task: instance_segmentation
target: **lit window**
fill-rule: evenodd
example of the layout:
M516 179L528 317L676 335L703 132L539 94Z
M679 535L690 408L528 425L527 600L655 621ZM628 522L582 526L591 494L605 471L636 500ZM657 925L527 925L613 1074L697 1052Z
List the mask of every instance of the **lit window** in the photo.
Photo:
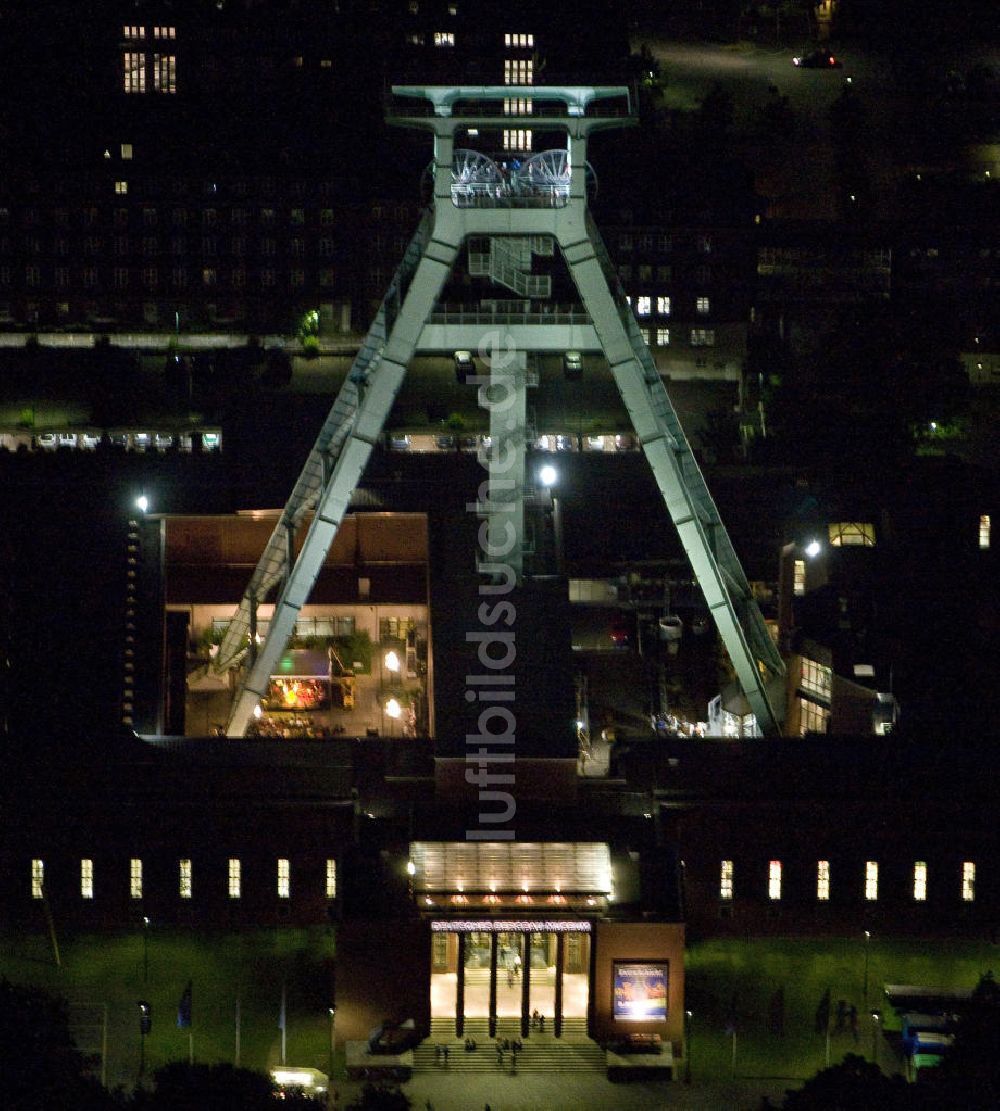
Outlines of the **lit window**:
M803 690L827 699L831 697L832 675L832 668L803 657L801 661L801 674L800 685Z
M241 898L241 861L237 858L229 858L228 863L228 898L236 900Z
M828 901L830 897L830 862L825 860L819 860L817 866L817 900L822 901Z
M115 182L115 193L118 195L126 195L128 192L128 182L124 180L119 180Z
M990 548L991 519L989 514L980 515L979 522L979 548L985 550Z
M670 342L670 332L668 328L661 328L656 329L656 342L658 346L668 346Z
M782 867L781 861L772 859L769 863L768 896L770 900L781 900L781 895Z
M797 700L800 712L800 724L799 735L804 736L810 733L818 733L825 734L828 730L830 714L830 709L801 697Z
M509 47L524 48L530 48L534 45L532 33L506 33L504 37L505 46Z
M927 866L925 862L915 862L914 866L913 897L915 901L926 901L927 893Z
M865 867L865 897L866 901L876 901L878 897L878 879L879 867L877 861L867 861Z
M31 894L33 899L43 899L44 872L44 861L36 858L31 860Z
M806 565L804 560L795 560L793 572L793 592L795 596L802 596L805 594L806 580L805 571Z
M455 45L455 36L453 32L445 31L435 31L433 37L433 42L436 47L441 47L445 46L450 47Z
M504 115L531 115L533 111L533 100L530 98L505 98L503 104Z
M651 344L652 340L651 329L647 328L640 328L639 331L644 344L648 346Z
M965 861L962 865L962 897L963 901L974 901L975 895L976 866L974 862Z
M719 894L721 900L728 901L733 900L734 884L734 864L732 860L724 860L721 862L720 881L720 889Z
M288 859L282 858L277 861L277 891L279 899L288 899L290 896L290 863Z
M213 267L207 267L202 269L202 280L204 286L213 286L217 284L217 269Z
M710 301L708 297L704 296L700 296L696 298L696 312L700 315L707 315L710 310Z
M123 56L123 91L127 94L140 94L145 92L146 86L145 56L137 52L126 52Z
M669 316L671 312L671 300L670 296L661 296L656 297L656 310L658 315L665 316Z
M153 64L154 86L156 91L167 94L175 94L177 90L176 85L176 55L153 54Z
M142 899L143 895L143 864L141 859L137 858L131 858L129 867L130 869L130 897L133 899Z
M505 150L519 152L526 152L532 150L532 131L523 129L503 130L503 146Z
M715 342L715 333L713 329L692 329L690 335L690 342L692 346L714 346Z
M326 864L326 897L329 901L337 897L337 889L336 863L335 859L327 859Z
M123 27L123 37L127 40L145 40L145 26L127 25Z
M93 860L85 858L80 861L80 886L81 898L88 900L92 900L94 896Z
M192 864L190 859L181 859L179 862L179 895L181 899L188 900L192 898Z
M876 543L874 525L870 523L856 522L841 522L828 525L828 531L830 544L835 547L844 546L857 546L874 547Z
M154 28L154 39L176 39L176 28L171 26L158 26Z
M636 313L640 316L648 316L651 312L651 297L643 295L636 298Z
M533 85L533 61L529 59L504 59L504 85Z

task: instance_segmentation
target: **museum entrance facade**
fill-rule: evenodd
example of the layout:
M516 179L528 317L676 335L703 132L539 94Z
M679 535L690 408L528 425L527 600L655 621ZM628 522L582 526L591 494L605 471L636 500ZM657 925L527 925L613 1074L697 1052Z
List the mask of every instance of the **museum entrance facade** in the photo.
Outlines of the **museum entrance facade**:
M490 1036L495 1036L497 1019L519 1020L523 1038L534 1030L549 1031L559 1038L566 1019L588 1020L592 1006L591 975L592 938L590 920L558 919L521 920L496 918L492 919L432 920L431 1018L454 1020L456 1036L463 1037L466 1019L487 1019Z
M559 1038L567 1021L575 1031L589 1030L594 1010L594 928L607 915L612 886L609 846L602 842L471 842L411 842L407 869L416 906L431 928L430 1010L432 1022L454 1022L455 1035L462 1037L467 1019L481 1032L485 1020L492 1038L499 1019L507 1030L518 1021L524 1038L536 1029Z

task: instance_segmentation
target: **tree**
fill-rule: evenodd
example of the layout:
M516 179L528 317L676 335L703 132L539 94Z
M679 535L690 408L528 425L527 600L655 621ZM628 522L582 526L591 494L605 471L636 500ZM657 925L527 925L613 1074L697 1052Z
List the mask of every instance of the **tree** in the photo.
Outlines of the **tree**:
M841 1064L822 1070L804 1084L801 1089L787 1092L781 1107L786 1111L858 1111L865 1108L877 1108L881 1111L912 1111L920 1105L914 1102L912 1087L900 1076L888 1077L874 1064L857 1054L847 1054Z
M70 1028L66 1003L38 989L18 986L4 979L0 983L0 1074L3 1078L3 1104L11 1111L42 1111L47 1108L71 1108L78 1111L108 1111L117 1103L87 1071L90 1062L76 1047Z
M132 1105L135 1111L273 1111L275 1104L273 1083L267 1075L227 1064L189 1064L185 1062L173 1062L155 1071L153 1077L155 1086L152 1092L137 1092Z
M961 1107L966 1111L986 1111L1000 1106L1000 989L991 970L983 975L973 993L968 1007L961 1016L956 1027L954 1044L940 1066L931 1073L927 1086L931 1101L937 1096L937 1106Z

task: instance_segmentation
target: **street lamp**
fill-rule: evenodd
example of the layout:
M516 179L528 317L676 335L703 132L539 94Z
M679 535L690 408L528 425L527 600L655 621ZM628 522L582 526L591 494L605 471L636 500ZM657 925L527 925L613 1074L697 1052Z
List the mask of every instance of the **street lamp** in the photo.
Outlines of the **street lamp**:
M145 1000L139 1000L137 1004L139 1011L140 1033L140 1060L139 1075L143 1077L145 1069L145 1040L151 1029L151 1005Z
M692 1042L691 1033L691 1020L693 1016L691 1010L684 1010L684 1038L685 1042L684 1053L685 1059L684 1078L684 1082L688 1084L691 1082L691 1046Z
M821 545L818 540L812 539L805 545L805 554L810 558L814 558L821 552Z
M873 1062L877 1067L879 1063L878 1056L878 1037L880 1022L883 1014L876 1009L871 1012L872 1026L872 1056Z
M555 485L558 479L558 473L555 467L550 464L545 464L540 469L538 474L539 480L543 486L550 488Z
M135 504L141 513L145 514L149 507L150 503L148 498L143 491L136 499Z

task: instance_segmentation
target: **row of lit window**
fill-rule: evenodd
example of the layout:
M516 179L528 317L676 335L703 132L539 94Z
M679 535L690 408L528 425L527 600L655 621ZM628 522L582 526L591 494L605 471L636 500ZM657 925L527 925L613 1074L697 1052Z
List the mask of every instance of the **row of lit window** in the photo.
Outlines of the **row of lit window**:
M666 327L659 327L655 329L641 327L639 331L644 343L648 346L667 347L671 342L671 330ZM713 329L690 329L690 345L696 347L707 347L715 345L715 333Z
M152 73L152 87L157 93L172 94L177 93L176 62L176 55L158 54L149 55L139 52L128 51L122 55L122 89L127 94L144 94L147 90L147 67Z
M533 84L533 61L529 59L516 59L506 58L504 62L504 85L528 86Z
M638 295L634 299L630 296L626 298L630 304L634 304L636 315L642 317L653 315L655 304L655 314L659 316L669 316L671 312L671 297L666 295L658 295L654 298L650 295ZM708 315L710 311L710 298L706 296L696 296L695 301L695 310L698 315Z
M143 42L146 38L146 27L138 25L125 25L122 29L123 39ZM159 40L171 40L176 39L176 27L170 26L154 26L153 31L153 38Z
M532 150L533 136L532 129L504 129L502 137L504 151L525 152Z
M534 47L534 38L532 33L505 33L504 38L504 46L509 47L526 49Z
M141 900L144 895L144 877L143 862L141 858L131 858L129 862L129 885L130 897L134 900ZM187 901L193 897L193 881L192 860L185 858L178 860L178 896ZM229 858L227 872L227 894L230 899L240 899L242 895L242 861L238 858ZM286 858L278 858L276 866L276 891L278 899L289 899L291 895L291 874L290 861ZM91 858L83 858L80 862L80 895L83 900L94 900L94 864ZM44 877L44 860L35 858L31 862L31 894L33 899L43 899L45 890ZM336 895L336 863L334 859L326 859L325 894L327 899L334 899Z
M816 897L818 901L830 901L831 879L830 861L820 859L817 863L816 876ZM926 862L919 861L914 863L912 893L914 901L922 902L927 900L928 871ZM975 900L976 868L975 862L967 861L961 865L961 897L963 901L970 902ZM734 862L730 860L721 860L719 895L722 901L731 901L734 896ZM866 861L864 876L864 896L866 901L878 900L879 874L879 865L877 861ZM782 861L770 860L768 868L768 898L775 901L782 898Z

